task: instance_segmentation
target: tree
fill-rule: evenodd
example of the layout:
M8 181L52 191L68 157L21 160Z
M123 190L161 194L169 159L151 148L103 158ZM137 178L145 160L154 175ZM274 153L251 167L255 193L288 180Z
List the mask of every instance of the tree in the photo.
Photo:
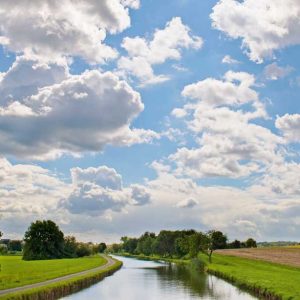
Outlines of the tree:
M220 231L219 231L211 230L213 231L209 231L207 235L208 239L208 250L209 262L211 262L211 259L213 251L219 249L225 249L227 245L227 236L225 235Z
M228 248L233 249L231 248L236 249L242 248L241 247L241 242L238 240L234 240L234 241L228 244Z
M122 247L125 252L132 254L134 254L137 247L138 240L139 239L135 238L122 237L121 240L123 243Z
M253 238L249 238L245 243L247 248L257 248L257 244L255 240Z
M189 250L189 254L190 258L194 258L197 257L198 254L201 249L201 248L205 248L204 245L204 237L202 233L201 232L197 232L190 236L189 236L188 240Z
M77 257L77 250L78 244L75 237L73 236L68 236L64 238L64 256L68 258L73 258Z
M151 255L153 252L153 247L155 239L155 233L153 233L145 232L138 240L137 246L136 250L138 254L139 253L149 256L147 255Z
M24 240L25 242L23 254L23 260L36 260L51 259L60 258L64 257L64 234L54 222L50 220L45 220L41 221L37 221L31 224L25 234Z
M18 252L22 251L22 241L18 240L11 240L10 242L9 240L8 249L10 251L18 251Z
M92 250L90 246L87 244L83 243L79 243L77 244L76 253L77 257L81 257L88 256L92 254Z
M0 240L2 238L3 234L0 230Z
M107 249L107 245L106 244L102 242L102 244L101 242L98 246L98 252L101 253L105 253L103 252Z
M3 255L8 253L8 249L6 244L0 244L0 254Z

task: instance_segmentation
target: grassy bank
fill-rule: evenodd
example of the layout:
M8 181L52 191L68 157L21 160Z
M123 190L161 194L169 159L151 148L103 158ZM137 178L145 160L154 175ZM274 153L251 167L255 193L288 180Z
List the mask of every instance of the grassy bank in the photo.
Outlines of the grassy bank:
M69 280L62 281L58 283L48 285L44 287L33 289L26 291L17 293L13 293L4 296L0 296L0 300L55 300L69 295L80 291L102 280L106 277L111 275L122 267L122 262L115 260L116 263L114 265L97 272L93 272L87 275L83 276L79 276Z
M211 274L224 279L241 288L247 290L261 299L278 300L300 300L300 268L277 264L264 261L231 256L227 256L218 254L213 254L213 259L211 264L209 264L207 256L200 254L199 258L205 263L207 271ZM178 263L190 263L190 261L186 260L162 258L157 256L129 255L125 254L123 255L126 256L135 258L159 261L160 260Z
M292 300L300 299L300 268L293 267L257 260L231 256L226 256L218 254L214 254L212 264L208 264L207 259L203 254L200 258L206 261L208 268L208 272L228 280L237 286L248 290L254 293L262 299L273 299Z
M105 259L99 256L94 256L81 258L71 259L46 260L40 261L23 261L21 256L0 256L0 263L1 267L0 276L0 290L21 286L44 281L66 275L71 274L90 269L100 266L106 263Z

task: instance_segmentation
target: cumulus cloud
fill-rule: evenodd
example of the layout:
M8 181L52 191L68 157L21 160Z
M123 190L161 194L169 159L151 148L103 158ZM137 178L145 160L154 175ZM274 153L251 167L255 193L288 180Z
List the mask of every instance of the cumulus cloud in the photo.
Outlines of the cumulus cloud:
M182 92L182 96L193 99L202 105L211 107L224 106L230 106L237 107L248 103L252 104L255 110L252 116L255 117L265 117L266 115L264 107L259 99L258 94L253 88L255 84L255 77L251 74L244 72L238 72L228 71L224 76L224 80L220 80L213 78L208 78L202 81L185 86Z
M62 196L68 194L70 190L69 185L65 183L57 177L57 175L53 174L48 170L35 165L13 164L9 162L6 158L0 157L0 211L2 215L18 217L22 215L32 215L41 216L45 214L54 207Z
M177 164L177 173L199 178L221 176L235 178L245 177L255 173L262 172L266 167L282 158L279 152L279 145L284 144L284 140L267 129L252 122L258 118L266 118L267 114L258 94L254 89L255 79L253 75L246 73L228 71L222 80L211 78L186 86L181 94L188 99L193 99L180 109L173 111L173 115L177 117L186 118L189 129L195 133L197 146L193 148L181 147L173 154L168 158Z
M131 205L136 206L142 206L150 203L151 197L145 186L134 184L127 188L124 188L122 182L122 176L117 173L115 169L105 166L101 166L97 168L90 167L86 169L76 168L71 169L72 181L74 188L70 196L60 202L60 207L67 209L71 214L86 214L92 216L100 216L109 211L114 212L120 212L127 206Z
M269 167L267 172L261 176L258 180L253 183L249 189L256 197L261 198L267 199L271 197L274 198L288 198L292 199L295 197L300 197L300 164L295 162L282 162L280 163L274 164Z
M138 78L142 85L152 84L156 83L163 82L169 79L166 75L155 75L152 66L164 63L167 60L179 60L183 49L201 49L203 42L200 37L192 35L189 27L183 24L181 18L176 17L167 23L165 29L157 29L154 34L151 41L141 37L137 37L131 38L127 37L123 39L122 47L128 52L128 56L119 58L118 65L119 69L126 74L132 75Z
M46 61L53 60L60 60L62 56L80 56L89 61L95 63L103 63L105 60L117 57L117 51L104 43L107 31L112 34L120 32L130 26L130 19L127 7L135 8L139 8L139 1L135 0L75 1L66 0L60 1L56 0L19 1L21 0L12 1L6 0L1 2L0 13L1 22L0 39L0 43L6 47L11 51L18 53L23 53L30 57L37 59Z
M281 131L288 142L296 142L300 143L300 114L285 114L284 116L278 117L277 117L275 125Z
M283 78L287 76L294 70L293 68L289 66L283 67L277 65L277 63L273 63L268 65L264 68L264 76L265 76L267 80L277 80L281 78Z
M16 58L16 60L6 73L1 73L0 80L0 92L1 96L0 101L0 105L3 106L15 101L22 102L25 98L33 95L37 93L39 88L59 83L64 80L69 76L68 67L66 62L48 64L46 63L40 63L22 56Z
M131 197L133 200L134 205L138 206L142 206L150 203L151 201L151 195L144 186L135 184L134 184L130 186L131 190Z
M97 168L91 167L86 169L76 168L72 168L71 171L72 180L73 184L79 186L85 183L85 182L89 182L103 187L115 190L120 190L122 187L122 176L117 173L115 169L109 168L106 166L101 166Z
M101 151L106 144L121 146L148 141L157 138L157 134L151 131L130 128L131 122L144 108L139 95L126 83L111 73L104 73L94 70L70 76L62 82L39 89L36 94L26 98L21 102L16 102L0 108L0 153L39 159L46 159L56 157L64 153L79 153L87 151L95 152Z
M290 46L300 44L300 4L298 0L288 0L284 1L278 0L245 0L241 1L233 0L220 0L214 7L211 15L212 25L214 28L224 32L230 37L235 39L242 38L242 48L246 49L247 54L251 60L260 63L266 58L274 57L274 51Z

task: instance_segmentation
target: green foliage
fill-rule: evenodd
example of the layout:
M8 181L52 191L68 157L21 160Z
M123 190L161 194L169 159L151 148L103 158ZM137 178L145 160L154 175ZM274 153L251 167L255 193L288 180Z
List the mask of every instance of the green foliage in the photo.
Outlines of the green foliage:
M141 236L138 241L136 249L136 252L139 254L149 255L153 253L155 238L156 238L154 233L151 233L147 232Z
M92 254L92 250L90 246L89 248L89 245L84 243L78 243L77 246L76 251L76 255L77 257L81 257L88 256Z
M232 249L238 249L242 247L241 242L238 240L234 240L234 241L228 244L227 247L227 248Z
M0 255L4 255L8 253L8 250L7 245L3 244L0 244Z
M138 238L133 238L125 236L121 238L122 243L110 245L107 252L118 253L127 253L131 255L152 256L156 256L166 258L180 258L184 257L195 258L200 251L211 257L214 250L219 249L223 249L227 247L227 239L226 235L219 231L209 231L208 233L198 232L194 230L179 230L175 231L163 230L156 236L154 233L146 232Z
M138 239L134 238L122 237L121 239L123 242L123 246L122 246L124 251L130 253L135 253L135 251L137 247Z
M251 238L249 238L245 243L247 248L257 248L257 244L255 240Z
M102 244L101 242L98 246L98 252L101 253L105 253L103 252L107 249L107 245L106 244L102 242Z
M240 242L239 240L235 240L232 242L227 244L227 248L230 249L248 248L255 248L257 247L257 243L256 242L253 238L249 238L244 242Z
M77 250L78 244L75 237L71 236L68 236L64 238L64 256L67 258L73 258L77 257Z
M10 251L17 252L21 252L22 250L22 241L20 240L10 240L8 244L8 250Z
M64 257L64 234L54 222L50 220L38 221L31 224L29 228L25 234L24 240L25 242L23 254L23 260L39 260L60 258Z

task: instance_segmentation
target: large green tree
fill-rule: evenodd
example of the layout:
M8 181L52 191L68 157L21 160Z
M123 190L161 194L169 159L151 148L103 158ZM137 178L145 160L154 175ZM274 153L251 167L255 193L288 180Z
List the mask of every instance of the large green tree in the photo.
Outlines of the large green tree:
M24 240L25 242L23 254L23 260L36 260L51 259L60 258L64 257L64 234L54 222L50 220L45 220L41 221L37 221L31 224L25 234Z

